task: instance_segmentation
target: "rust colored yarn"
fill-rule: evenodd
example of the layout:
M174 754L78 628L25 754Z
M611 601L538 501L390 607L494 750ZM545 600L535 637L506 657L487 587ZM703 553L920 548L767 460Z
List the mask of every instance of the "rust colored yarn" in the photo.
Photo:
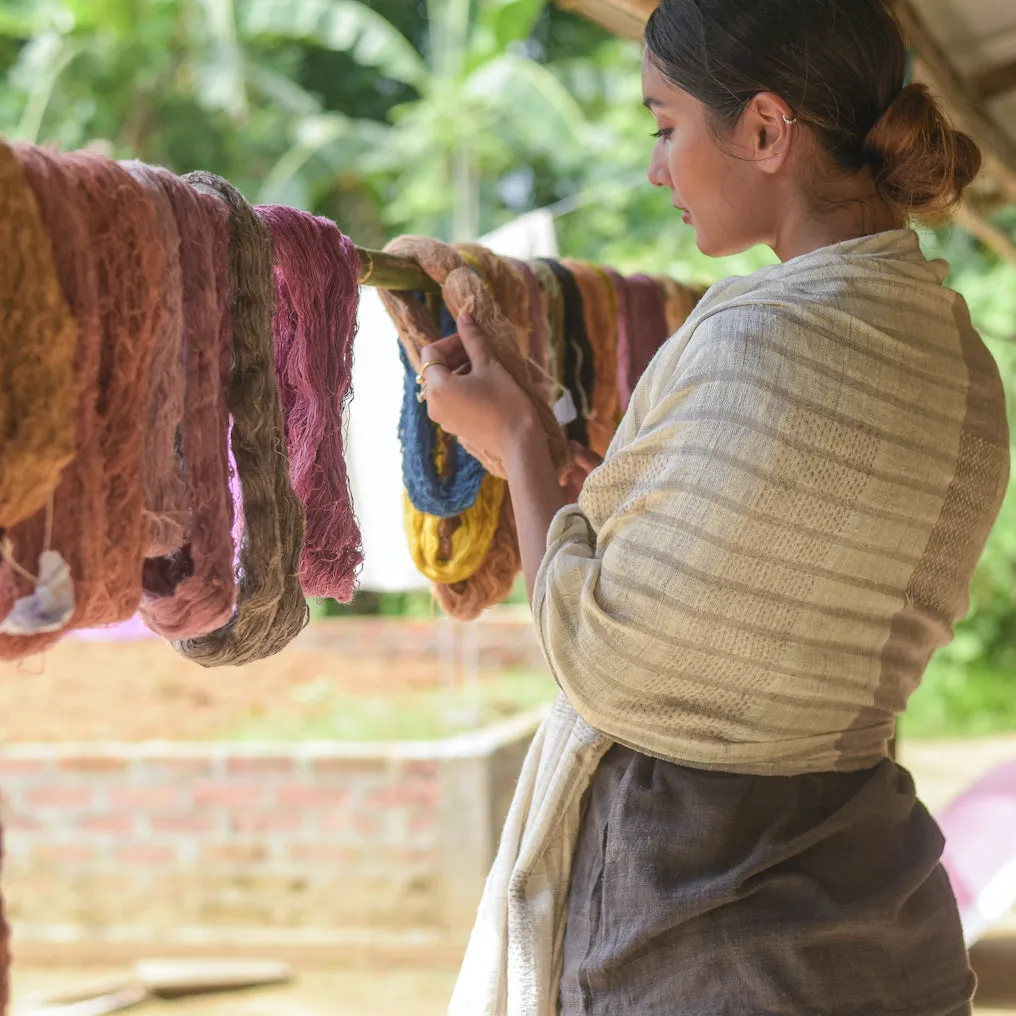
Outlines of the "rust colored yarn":
M557 277L545 261L537 260L529 263L544 298L548 328L547 370L552 382L555 398L564 390L564 361L566 341L564 320L565 314L564 295Z
M619 406L617 387L617 319L613 290L609 280L594 266L566 258L562 263L571 271L581 294L587 334L594 358L594 377L591 395L591 414L588 421L589 447L601 456L605 454L614 434Z
M350 393L360 260L353 245L331 221L283 206L261 206L256 210L271 231L275 254L275 368L284 414L292 484L306 511L306 536L299 568L304 594L350 601L363 555L359 529L354 514L343 450L343 405Z
M5 250L0 266L0 427L0 527L12 527L44 506L59 482L61 472L73 458L75 446L75 412L79 389L74 367L78 339L76 323L60 286L50 236L44 225L35 196L12 149L0 139L0 221L4 224Z
M239 665L262 659L281 651L305 626L310 616L299 582L299 562L304 540L304 514L289 478L282 407L275 378L272 322L274 307L271 234L237 190L225 180L201 171L184 178L194 188L222 199L229 209L229 257L230 309L233 325L233 356L227 403L233 420L232 445L242 492L243 533L239 551L239 583L236 611L223 627L205 636L173 643L180 653L205 666Z
M668 337L668 332L663 293L657 280L645 274L624 277L618 292L624 294L618 301L618 386L622 410L626 410L635 386L658 349Z
M198 192L166 170L153 171L173 210L180 241L182 288L185 423L181 434L188 495L186 541L168 554L146 560L141 615L148 627L170 640L204 636L222 627L232 615L236 597L232 538L233 504L229 489L228 427L229 421L227 398L233 348L232 323L229 308L229 211L218 197Z
M521 567L516 526L510 497L506 493L502 505L500 520L489 551L478 571L466 581L453 584L434 584L433 589L435 598L448 615L461 620L473 620L489 607L504 601L511 592Z
M453 246L468 263L474 262L480 269L499 308L514 329L517 345L524 358L528 359L530 355L532 321L529 304L529 291L525 279L510 261L494 254L481 245L474 243L460 243Z
M9 974L11 957L10 952L10 930L4 910L4 902L2 893L0 893L0 1016L7 1016L9 1001ZM0 870L2 866L4 854L3 847L4 830L0 824Z
M700 299L704 292L704 288L687 286L668 276L658 276L657 280L663 293L664 303L664 311L669 335L676 333L683 324Z
M176 452L177 434L183 423L184 401L182 289L179 236L172 205L164 189L161 171L138 162L124 162L123 166L145 189L157 212L165 256L165 268L162 282L162 316L149 366L147 416L144 437L142 472L145 523L147 531L147 555L152 556L166 554L183 545L187 519L188 493L182 466Z
M47 232L62 238L53 251L60 284L77 323L75 371L80 394L75 409L75 457L64 471L54 495L50 546L60 552L72 571L77 607L67 627L83 627L104 622L111 614L102 574L105 549L106 517L105 465L100 443L101 434L98 413L98 381L101 339L96 266L87 226L76 197L74 180L64 167L57 153L19 143L13 147L35 196ZM8 532L19 564L34 575L39 555L45 548L48 512L45 507ZM0 635L0 659L11 660L41 651L59 639L59 632L26 637ZM0 567L0 617L6 617L18 597L30 594L31 585L6 564Z
M164 275L165 259L158 214L144 188L116 163L91 152L77 152L64 156L64 164L76 179L77 193L96 253L97 279L103 340L100 360L98 401L106 479L106 535L103 570L111 611L105 623L125 621L135 613L141 598L141 578L147 538L143 522L142 459L146 419L149 365L162 314L161 281Z
M530 343L528 353L531 377L538 390L551 405L554 401L548 366L549 326L547 298L541 289L535 273L528 263L512 259L508 259L522 277L527 288L530 317L529 331Z
M425 237L403 236L387 244L386 251L414 259L429 276L441 285L445 302L455 317L468 310L489 339L492 354L512 376L533 402L546 435L554 463L562 479L569 474L572 463L572 449L551 409L533 384L527 362L519 349L513 328L480 278L465 264L459 254L449 245ZM414 368L420 369L420 350L440 337L438 326L424 306L409 294L381 290L380 296L398 330L400 338ZM464 441L463 445L495 475L504 476L504 466L493 453Z

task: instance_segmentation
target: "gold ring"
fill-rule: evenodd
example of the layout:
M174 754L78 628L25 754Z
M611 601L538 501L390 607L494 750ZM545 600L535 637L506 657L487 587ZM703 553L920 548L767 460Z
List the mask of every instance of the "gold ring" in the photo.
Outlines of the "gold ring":
M425 374L427 369L436 365L445 365L444 361L440 360L430 360L423 363L421 366L420 372L416 375L416 383L419 385L423 385L425 381Z

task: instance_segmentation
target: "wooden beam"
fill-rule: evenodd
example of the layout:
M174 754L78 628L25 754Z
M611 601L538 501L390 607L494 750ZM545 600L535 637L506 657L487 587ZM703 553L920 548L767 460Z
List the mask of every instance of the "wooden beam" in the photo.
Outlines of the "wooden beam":
M944 100L956 122L974 138L985 155L985 167L997 181L1010 201L1016 202L1016 144L981 106L969 86L953 67L944 50L929 32L911 0L896 0L894 8L912 45L919 56L920 75Z
M658 4L658 0L556 0L558 6L565 10L573 11L599 24L613 34L638 41L642 40L645 24L649 16Z
M1002 258L1016 265L1016 241L1002 230L997 227L971 207L968 202L964 202L957 211L955 220L957 225L966 230L996 252Z
M984 100L989 100L1016 90L1016 59L1008 63L982 69L972 74L968 78L969 85L974 92Z

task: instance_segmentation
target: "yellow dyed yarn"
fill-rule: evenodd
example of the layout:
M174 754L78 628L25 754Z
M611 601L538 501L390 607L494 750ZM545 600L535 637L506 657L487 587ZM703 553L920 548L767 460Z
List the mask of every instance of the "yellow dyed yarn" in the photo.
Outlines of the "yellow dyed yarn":
M404 522L411 555L418 570L434 583L449 584L462 582L474 575L484 562L493 543L507 489L506 481L490 474L483 479L475 504L457 518L458 526L450 537L451 555L443 558L440 525L447 520L417 511L404 492Z

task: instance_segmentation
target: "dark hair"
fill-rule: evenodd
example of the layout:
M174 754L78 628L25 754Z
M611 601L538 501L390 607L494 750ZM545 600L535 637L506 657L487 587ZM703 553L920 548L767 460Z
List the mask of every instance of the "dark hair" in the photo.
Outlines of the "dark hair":
M652 61L671 82L704 104L720 125L734 126L753 97L763 91L782 96L802 125L812 130L838 170L851 174L870 167L879 195L901 217L937 218L952 209L981 166L981 154L972 137L953 128L939 105L923 84L904 86L907 58L903 33L886 0L663 0L648 21L644 37Z

